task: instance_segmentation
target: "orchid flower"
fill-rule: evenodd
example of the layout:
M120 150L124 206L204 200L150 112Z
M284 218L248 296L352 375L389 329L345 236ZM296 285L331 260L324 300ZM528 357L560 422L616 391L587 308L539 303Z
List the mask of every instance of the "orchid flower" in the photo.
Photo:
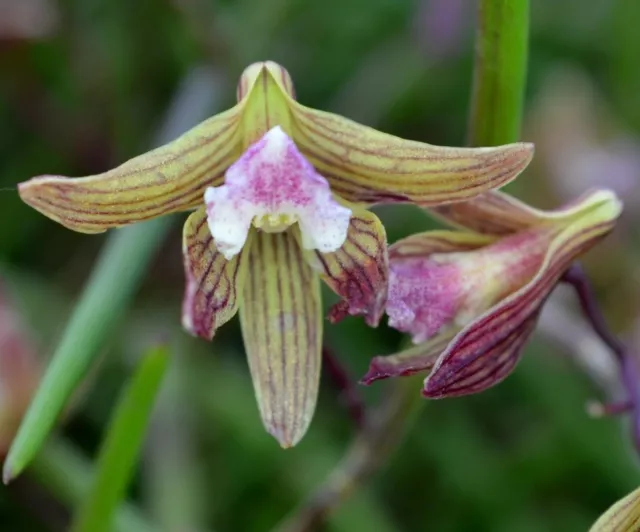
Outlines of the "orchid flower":
M388 263L385 230L376 216L365 209L379 203L410 202L425 207L470 199L513 180L527 165L533 154L532 144L520 143L492 148L445 148L397 138L330 113L314 110L297 103L291 78L285 69L272 62L251 64L244 72L237 87L238 105L205 121L171 143L133 159L108 172L78 179L50 175L37 177L18 186L23 201L69 229L92 234L178 211L196 210L185 220L183 248L186 280L182 317L184 327L191 333L211 340L216 330L239 312L246 351L263 424L284 448L297 444L307 429L317 400L321 357L322 325L319 277L343 299L328 315L333 322L347 315L364 315L368 324L375 327L384 312L387 296Z
M374 358L363 381L367 384L386 377L407 375L422 371L431 371L424 384L423 396L436 398L457 396L480 392L500 382L513 370L521 355L523 347L533 332L542 306L570 264L612 230L621 211L621 203L612 191L600 188L555 211L543 211L531 208L502 193L493 193L451 208L438 208L439 215L465 225L466 231L429 231L400 240L389 248L390 272L387 311L390 326L412 335L415 346L395 355Z
M640 526L640 488L638 488L611 506L592 526L589 532L630 532L638 530Z

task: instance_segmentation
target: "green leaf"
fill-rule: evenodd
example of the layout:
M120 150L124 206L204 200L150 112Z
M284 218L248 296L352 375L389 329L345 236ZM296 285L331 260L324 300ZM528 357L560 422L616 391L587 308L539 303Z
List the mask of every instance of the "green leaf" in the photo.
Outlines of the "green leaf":
M21 473L38 451L60 415L67 401L106 341L129 303L140 283L143 275L169 228L172 220L169 216L119 230L111 234L85 289L32 401L10 450L3 469L3 481L7 483Z
M129 384L122 394L115 412L99 456L97 475L88 496L79 510L71 530L75 532L109 532L114 513L124 496L141 448L160 384L167 367L168 353L166 348L158 347L150 350L139 365Z

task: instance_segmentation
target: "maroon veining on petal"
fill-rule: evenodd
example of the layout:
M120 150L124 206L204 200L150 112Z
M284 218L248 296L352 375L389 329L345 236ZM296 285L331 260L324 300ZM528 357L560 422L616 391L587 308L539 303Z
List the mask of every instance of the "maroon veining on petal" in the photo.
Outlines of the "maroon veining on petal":
M231 260L227 260L215 247L215 243L208 229L205 210L201 208L190 216L185 223L183 249L186 286L183 300L182 313L183 326L192 334L208 339L212 338L217 328L228 321L236 313L239 302L239 289L246 273L247 254L242 252Z
M562 273L574 256L583 250L584 246L572 247L569 242L565 246L557 250L543 275L509 298L505 300L470 325L457 336L440 358L434 370L425 382L424 395L430 397L449 397L476 393L490 387L504 379L513 368L520 357L521 349L533 330L541 307ZM509 357L513 361L511 365L506 364Z
M477 343L476 348L463 357L449 359L449 363L443 365L426 379L422 394L426 397L435 399L440 398L462 396L481 392L499 383L509 375L521 357L523 348L534 329L537 322L537 313L523 321L516 329L506 329L506 334L497 334Z
M376 381L392 377L398 377L409 376L414 374L431 370L442 352L452 338L452 334L444 333L433 339L432 341L414 346L394 355L382 356L375 356L370 363L367 373L361 378L360 383L365 385L369 385Z
M328 319L334 324L349 316L363 315L367 324L373 327L377 326L384 312L387 301L388 283L388 254L384 229L381 223L375 215L363 210L356 210L351 219L346 240L342 247L334 253L316 253L314 266L319 269L324 280L343 300L333 306L328 315Z
M436 360L414 361L409 359L404 363L393 363L389 360L390 356L376 356L370 363L367 373L360 379L360 383L368 386L379 380L383 380L388 378L410 376L421 372L430 370L433 366Z

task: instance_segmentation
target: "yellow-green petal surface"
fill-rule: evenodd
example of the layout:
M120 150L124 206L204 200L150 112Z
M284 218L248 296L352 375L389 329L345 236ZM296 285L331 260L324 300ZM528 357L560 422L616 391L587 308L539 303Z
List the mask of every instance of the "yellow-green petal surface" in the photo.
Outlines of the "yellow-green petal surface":
M170 143L132 159L112 170L83 178L71 178L54 175L43 175L19 184L19 193L23 201L50 218L73 230L85 233L95 233L168 214L193 208L202 204L205 187L221 184L225 170L241 154L239 119L243 104L239 104L232 109L208 119Z
M276 438L282 447L290 447L299 442L306 432L314 412L318 393L321 361L322 313L318 276L305 261L296 238L289 232L277 233L255 233L250 249L248 278L244 288L240 310L242 332L252 378L262 420L268 432Z
M533 155L533 144L519 143L487 148L465 148L441 147L397 137L359 124L341 116L309 108L291 101L292 120L291 127L293 137L302 152L330 183L334 192L349 201L367 205L392 202L412 202L424 207L439 204L471 199L489 190L498 188L512 180L526 168Z

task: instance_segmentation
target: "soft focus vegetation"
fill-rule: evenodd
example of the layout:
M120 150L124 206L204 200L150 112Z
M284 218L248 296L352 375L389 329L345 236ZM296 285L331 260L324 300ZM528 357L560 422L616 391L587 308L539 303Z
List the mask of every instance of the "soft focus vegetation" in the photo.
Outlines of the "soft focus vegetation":
M472 78L474 7L468 0L261 0L109 0L0 0L0 277L42 362L52 353L106 237L72 233L22 204L15 190L16 183L38 174L86 175L108 169L234 102L235 81L248 63L271 58L290 70L301 103L341 114L392 133L437 144L465 144ZM147 348L166 341L172 356L129 496L130 502L116 522L119 531L143 530L141 520L168 531L269 531L295 509L337 463L356 429L329 375L324 375L319 407L310 432L298 447L284 451L262 430L236 320L221 330L212 344L191 338L179 328L183 283L180 225L177 218L129 311L118 319L118 329L65 415L65 423L30 469L12 485L0 488L0 529L14 532L66 530L69 513L89 490L88 466L96 455L120 392ZM519 532L584 531L613 502L640 484L636 455L621 420L588 418L585 407L587 400L616 394L615 364L583 325L572 298L561 292L552 305L517 372L498 387L475 397L424 403L399 451L330 517L327 530L387 532L406 530ZM584 260L608 319L634 349L640 346L638 209L640 205L640 71L637 0L536 0L532 2L530 56L523 139L537 143L536 160L508 191L540 207L553 207L598 184L616 189L628 207L618 230ZM324 329L326 342L355 378L364 374L371 356L395 351L404 339L383 326L373 331L354 318ZM391 241L436 224L417 208L379 208ZM369 406L379 404L393 383L383 382L359 390ZM178 106L181 111L167 124L165 116Z

